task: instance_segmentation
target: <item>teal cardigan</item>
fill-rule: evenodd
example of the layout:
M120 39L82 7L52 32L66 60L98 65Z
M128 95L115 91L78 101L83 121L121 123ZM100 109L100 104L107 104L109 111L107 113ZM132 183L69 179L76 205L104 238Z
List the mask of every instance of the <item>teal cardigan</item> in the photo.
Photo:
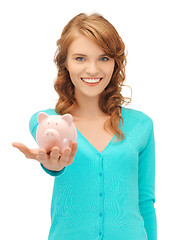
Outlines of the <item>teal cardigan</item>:
M115 135L103 151L99 152L77 129L77 136L78 148L73 163L58 172L48 170L41 165L45 172L54 177L54 186L51 207L51 225L48 240L98 240L102 239L107 240L157 240L157 225L156 214L154 206L155 200L155 147L153 123L152 119L144 113L140 111L127 108L121 107L123 122L122 130L125 136L125 140L117 142L113 141L116 137ZM37 113L31 117L29 125L32 136L36 139L36 132L38 124ZM42 111L50 115L58 114L52 109ZM120 118L119 129L122 121Z

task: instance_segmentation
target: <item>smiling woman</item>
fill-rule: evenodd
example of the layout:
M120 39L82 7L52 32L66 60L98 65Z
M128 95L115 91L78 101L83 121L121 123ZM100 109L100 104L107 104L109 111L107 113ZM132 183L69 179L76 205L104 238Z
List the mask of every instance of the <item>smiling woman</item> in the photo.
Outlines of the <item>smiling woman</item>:
M81 34L77 35L77 36L70 45L68 49L68 52L65 65L69 73L72 82L75 88L75 97L80 106L81 102L86 102L86 97L92 97L97 98L97 103L99 99L99 96L110 82L113 73L114 67L114 58L106 58L105 62L105 54L103 50L92 40L85 36ZM87 86L91 86L95 88L85 87ZM78 53L75 52L80 52Z
M54 60L57 65L58 73L54 86L59 96L59 99L55 107L56 112L60 114L71 113L72 115L87 116L91 117L102 115L110 116L103 126L105 130L110 129L112 133L116 135L119 140L124 139L124 135L119 127L119 122L122 118L120 112L119 106L127 102L127 100L131 98L124 98L121 93L122 88L125 78L125 68L126 64L125 45L113 25L104 18L98 14L93 14L89 16L85 14L79 14L70 21L65 27L62 32L61 37L57 42L57 46L58 46ZM96 105L93 101L93 96L96 101ZM93 103L93 108L89 105ZM84 108L84 113L80 110ZM87 97L92 99L90 102ZM86 107L83 106L84 103ZM87 110L85 114L85 109Z
M48 154L44 149L28 149L24 144L14 144L18 149L24 153L27 158L33 158L40 162L43 170L55 178L51 209L51 225L48 240L78 240L82 239L93 240L97 239L120 240L156 240L156 216L154 207L155 197L154 191L155 171L155 156L153 123L151 118L142 112L120 106L126 101L121 92L125 76L125 70L126 60L124 43L113 26L108 21L98 14L93 14L89 16L85 14L79 14L68 23L65 27L60 38L57 42L58 48L55 59L58 69L58 74L54 86L59 96L55 109L42 110L49 115L62 115L70 112L77 131L77 142L74 142L60 154L60 149L54 146ZM35 140L38 126L37 112L30 119L30 130Z

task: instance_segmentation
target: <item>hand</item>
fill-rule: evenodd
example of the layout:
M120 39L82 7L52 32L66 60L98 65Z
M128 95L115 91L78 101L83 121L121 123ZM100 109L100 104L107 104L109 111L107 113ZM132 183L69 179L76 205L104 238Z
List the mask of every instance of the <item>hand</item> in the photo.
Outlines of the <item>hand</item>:
M14 142L13 141L12 146L17 148L24 154L26 158L30 159L34 159L43 164L44 167L50 170L56 171L60 171L61 170L65 167L72 164L74 160L75 155L78 147L78 143L76 142L72 143L71 149L70 147L67 147L62 154L60 154L60 149L57 147L53 147L51 152L49 153L45 153L47 152L43 149L30 149L22 143Z

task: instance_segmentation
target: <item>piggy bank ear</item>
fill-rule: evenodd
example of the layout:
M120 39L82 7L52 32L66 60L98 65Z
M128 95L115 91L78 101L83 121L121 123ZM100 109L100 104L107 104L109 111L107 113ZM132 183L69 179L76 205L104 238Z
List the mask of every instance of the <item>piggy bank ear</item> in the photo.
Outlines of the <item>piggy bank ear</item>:
M64 120L70 125L73 123L73 118L71 114L64 114L61 118Z
M43 112L39 112L41 113L38 113L37 118L39 124L45 119L49 116L49 115Z

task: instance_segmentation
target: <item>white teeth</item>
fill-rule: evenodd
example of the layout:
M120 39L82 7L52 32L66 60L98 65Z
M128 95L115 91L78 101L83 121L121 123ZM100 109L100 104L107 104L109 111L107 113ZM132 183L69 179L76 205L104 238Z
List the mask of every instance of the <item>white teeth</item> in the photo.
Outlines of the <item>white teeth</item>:
M99 82L102 78L94 79L88 79L80 78L84 81L90 83L95 83Z

